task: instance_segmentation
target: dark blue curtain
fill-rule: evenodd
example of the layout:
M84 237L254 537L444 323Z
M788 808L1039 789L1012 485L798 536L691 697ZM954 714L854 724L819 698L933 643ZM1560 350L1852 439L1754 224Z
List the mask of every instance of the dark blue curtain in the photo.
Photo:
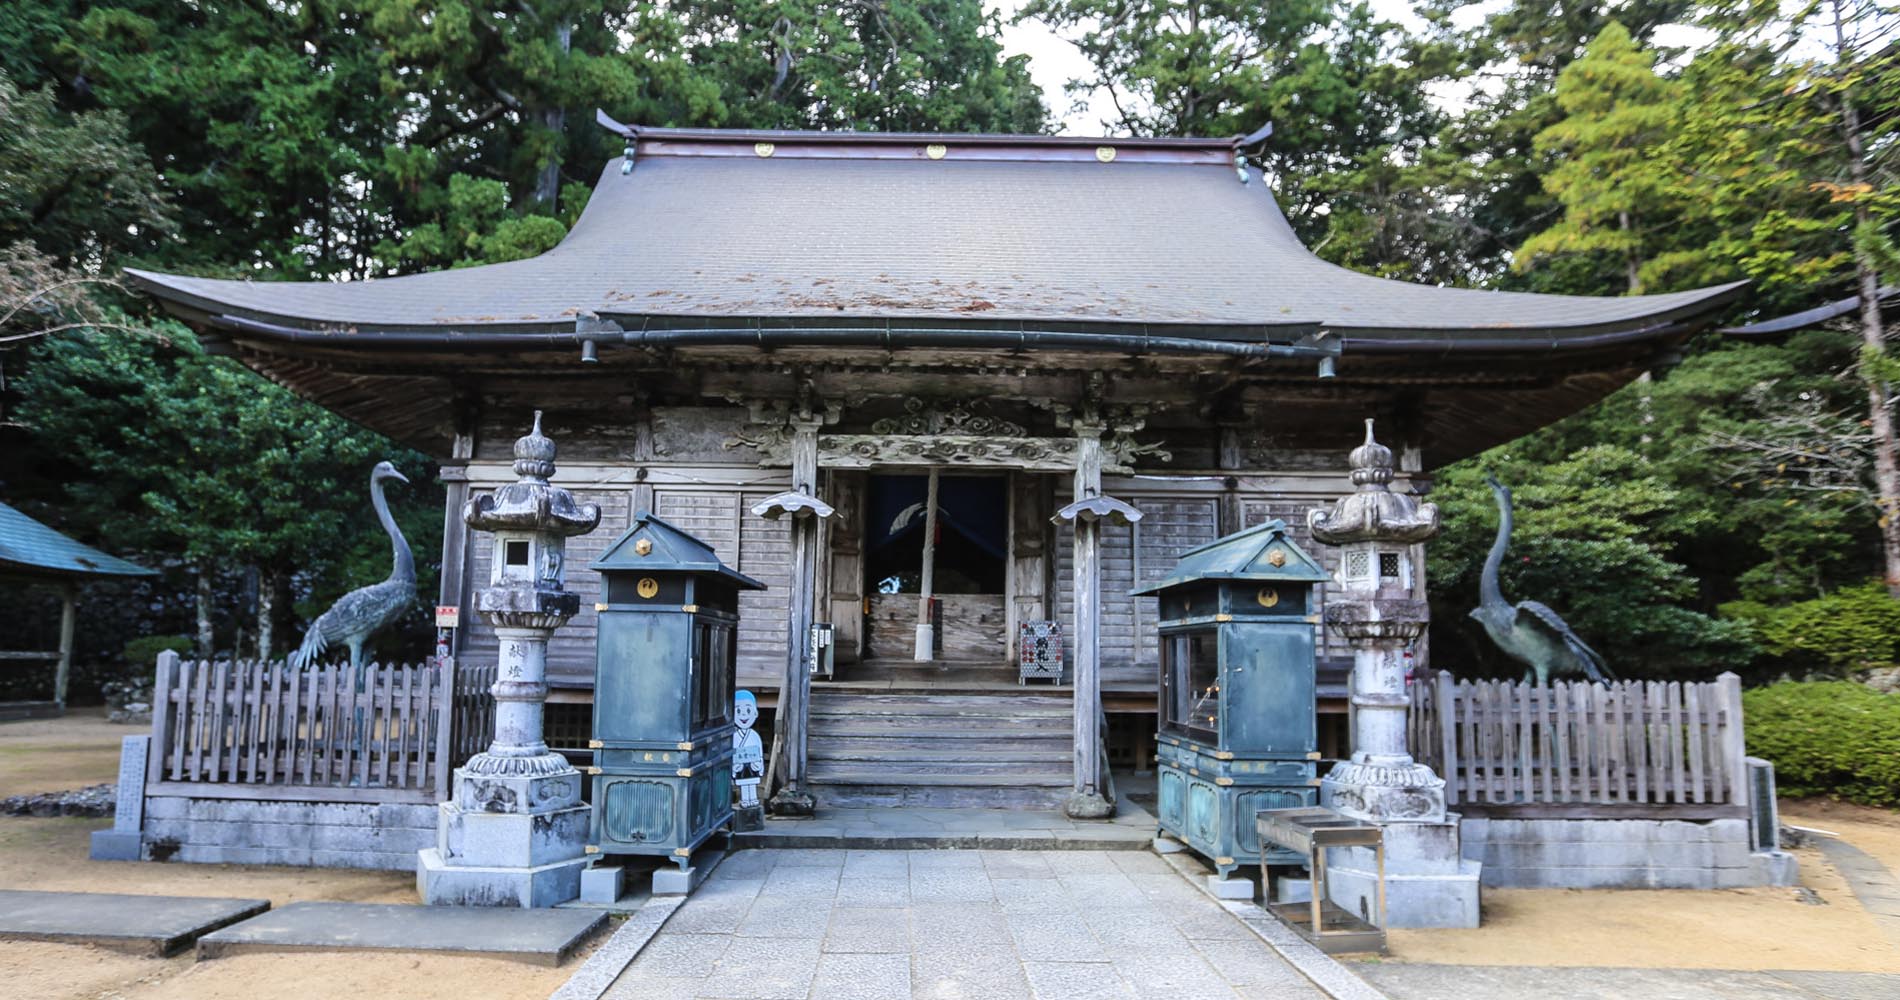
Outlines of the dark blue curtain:
M1008 506L1005 479L1001 477L969 477L939 476L939 504L940 540L954 532L997 560L1006 556ZM897 476L873 476L869 483L866 532L868 549L875 550L923 530L928 483L925 475L901 475Z

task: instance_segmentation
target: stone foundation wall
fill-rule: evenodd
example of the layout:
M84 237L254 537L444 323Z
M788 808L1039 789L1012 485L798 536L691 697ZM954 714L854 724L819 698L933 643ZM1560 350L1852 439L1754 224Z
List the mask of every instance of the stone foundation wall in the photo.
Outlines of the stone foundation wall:
M142 857L146 860L414 871L420 849L435 846L437 809L436 804L371 804L217 799L151 795L145 799L142 829Z
M1489 887L1550 888L1679 888L1710 889L1785 884L1792 874L1789 856L1780 852L1751 853L1749 822L1741 818L1697 821L1637 819L1525 819L1465 818L1462 824L1462 856L1482 863L1482 885Z

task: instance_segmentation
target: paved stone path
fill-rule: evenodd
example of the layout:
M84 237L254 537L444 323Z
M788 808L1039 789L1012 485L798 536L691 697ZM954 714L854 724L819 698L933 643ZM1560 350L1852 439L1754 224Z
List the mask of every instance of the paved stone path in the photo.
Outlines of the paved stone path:
M604 995L613 1000L1058 1000L1241 1000L1323 1000L1320 994L1241 923L1150 853L1125 851L891 851L749 850L731 855L669 921Z

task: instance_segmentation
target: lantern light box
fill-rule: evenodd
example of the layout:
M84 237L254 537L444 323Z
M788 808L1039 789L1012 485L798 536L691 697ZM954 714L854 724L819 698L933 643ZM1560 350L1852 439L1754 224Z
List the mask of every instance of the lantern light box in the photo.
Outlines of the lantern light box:
M739 591L765 589L764 585L724 565L709 545L651 514L643 512L591 567L601 574L603 602L599 603L593 734L594 766L592 844L600 854L668 855L684 869L693 851L731 818L731 766Z
M1262 861L1255 816L1261 810L1314 805L1317 799L1315 693L1316 586L1331 578L1318 563L1290 540L1283 521L1273 520L1186 552L1165 581L1133 593L1158 597L1160 666L1157 746L1158 822L1161 828L1212 860L1223 877L1238 866ZM1269 863L1299 863L1298 856L1269 854Z

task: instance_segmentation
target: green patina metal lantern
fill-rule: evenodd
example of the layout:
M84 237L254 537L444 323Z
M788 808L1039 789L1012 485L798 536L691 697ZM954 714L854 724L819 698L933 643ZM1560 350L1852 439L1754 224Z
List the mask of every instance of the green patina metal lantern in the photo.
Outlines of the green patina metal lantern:
M591 567L601 574L603 602L599 603L593 735L594 748L592 850L602 854L668 855L684 869L694 849L731 819L732 713L737 655L738 596L741 590L763 590L766 586L723 565L709 545L649 513L642 513Z
M1159 597L1158 821L1161 828L1212 860L1223 877L1234 868L1263 860L1254 816L1262 810L1314 805L1317 798L1315 698L1315 588L1331 576L1289 539L1284 522L1273 520L1188 551L1164 581L1134 593ZM1298 856L1268 851L1268 863L1299 863Z

